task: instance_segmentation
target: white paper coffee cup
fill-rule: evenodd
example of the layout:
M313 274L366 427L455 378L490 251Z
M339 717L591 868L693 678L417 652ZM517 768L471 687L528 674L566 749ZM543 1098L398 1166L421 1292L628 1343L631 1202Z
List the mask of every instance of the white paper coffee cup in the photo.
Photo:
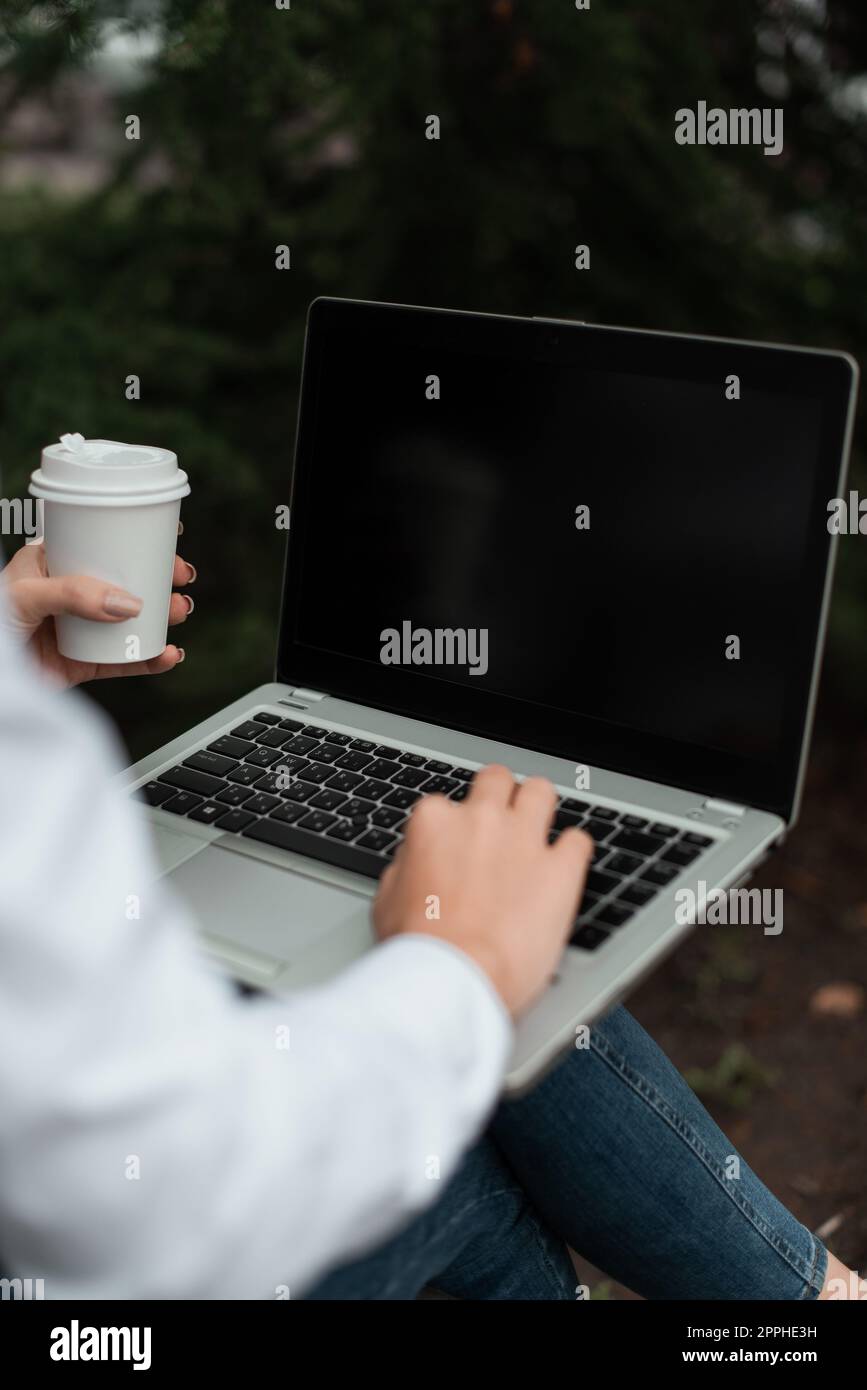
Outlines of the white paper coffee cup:
M62 442L44 448L40 467L32 475L29 492L44 502L44 538L49 576L85 575L103 580L143 600L140 615L122 622L106 623L66 616L54 618L60 654L86 662L115 663L146 660L160 654L165 648L181 499L191 493L187 476L178 466L176 455L169 450L108 440L85 440L79 435L65 435Z

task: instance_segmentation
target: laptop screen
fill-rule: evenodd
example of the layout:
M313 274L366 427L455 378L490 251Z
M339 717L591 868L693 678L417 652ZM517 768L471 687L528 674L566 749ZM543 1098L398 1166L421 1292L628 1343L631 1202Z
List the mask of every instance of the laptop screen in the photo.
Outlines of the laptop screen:
M306 354L279 668L280 679L525 746L788 813L794 796L830 546L827 503L837 490L853 370L841 356L536 321L324 300L312 305Z

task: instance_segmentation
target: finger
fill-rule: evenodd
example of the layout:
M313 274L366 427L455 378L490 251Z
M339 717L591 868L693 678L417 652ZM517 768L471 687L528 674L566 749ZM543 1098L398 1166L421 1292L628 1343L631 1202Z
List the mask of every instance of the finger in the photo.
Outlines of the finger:
M388 896L393 886L396 872L395 862L391 862L386 868L380 877L376 898L379 901Z
M540 832L547 832L550 827L558 800L558 796L552 784L548 779L538 776L530 776L517 786L512 799L513 809L521 816L524 821Z
M594 841L586 832L576 827L569 827L561 833L549 851L557 863L577 875L582 885L594 851Z
M113 585L85 576L69 576L55 579L45 578L24 579L15 585L14 598L17 612L22 621L35 626L48 616L66 614L101 622L121 622L137 616L143 606L140 599Z
M94 674L94 679L113 678L127 676L149 676L162 674L173 669L185 660L185 649L170 644L158 656L145 661L122 663L105 663L98 665Z
M421 836L435 835L451 813L458 810L458 805L442 794L432 794L426 796L414 806L406 823L404 834L404 842L414 843Z
M470 785L470 790L463 804L476 806L487 804L507 808L516 784L513 775L505 766L493 764L486 767L477 772Z
M174 587L181 587L195 582L197 575L197 571L193 565L176 554L174 562L173 575L172 583Z
M587 874L594 848L594 843L589 835L575 826L563 831L549 851L558 873L563 872L563 887L571 915L576 911L584 894Z
M194 601L190 595L173 593L170 601L168 621L170 625L176 625L185 621L194 610Z

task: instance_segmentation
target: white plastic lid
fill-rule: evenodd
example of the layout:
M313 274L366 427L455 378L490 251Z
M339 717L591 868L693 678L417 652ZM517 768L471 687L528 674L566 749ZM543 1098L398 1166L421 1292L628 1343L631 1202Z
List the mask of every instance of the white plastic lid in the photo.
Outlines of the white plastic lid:
M41 467L32 474L29 490L31 494L42 499L84 505L136 505L180 499L190 493L187 474L178 468L177 457L172 451L154 446L134 445L103 439L85 440L80 434L66 434L42 451Z

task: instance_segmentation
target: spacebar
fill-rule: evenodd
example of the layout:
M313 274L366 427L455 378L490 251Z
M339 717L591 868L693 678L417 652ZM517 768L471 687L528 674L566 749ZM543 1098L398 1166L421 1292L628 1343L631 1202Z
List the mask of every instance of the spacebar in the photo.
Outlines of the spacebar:
M262 819L243 832L243 836L310 857L349 870L378 879L390 862L378 854L343 843L269 819Z

